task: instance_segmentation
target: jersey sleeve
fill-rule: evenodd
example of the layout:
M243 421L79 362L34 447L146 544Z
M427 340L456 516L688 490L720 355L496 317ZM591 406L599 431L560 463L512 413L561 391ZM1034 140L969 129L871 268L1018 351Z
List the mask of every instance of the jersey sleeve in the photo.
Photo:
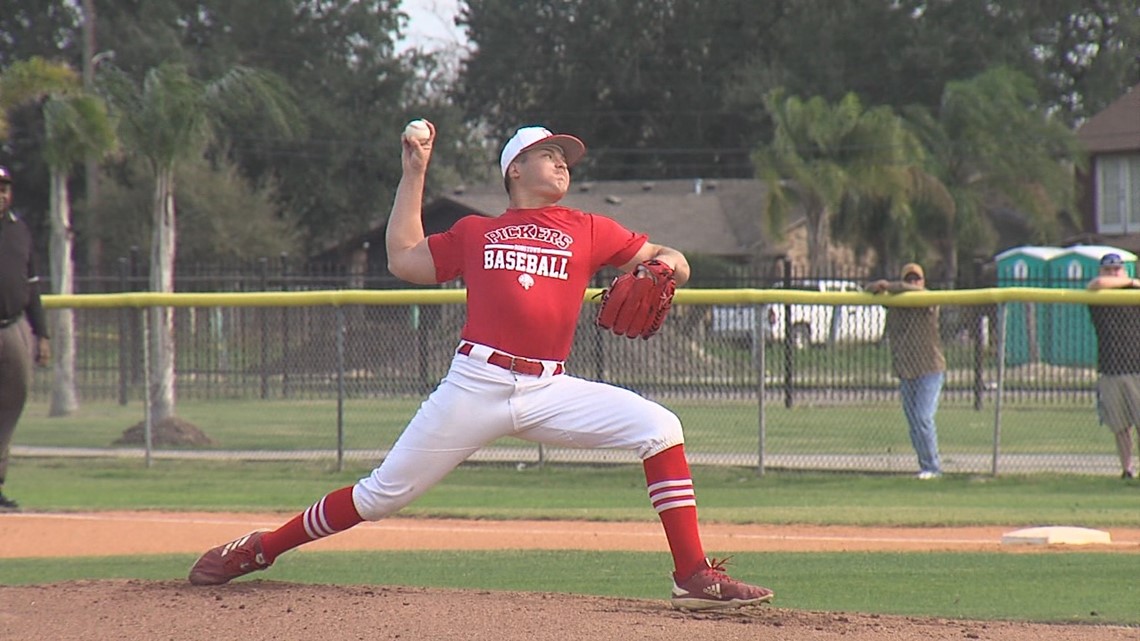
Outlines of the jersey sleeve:
M469 217L465 217L456 222L451 228L446 231L431 235L427 238L433 261L435 265L437 282L442 283L453 280L463 275L464 267L464 255L465 245L463 241L470 226L467 222Z
M593 241L595 249L595 258L599 266L604 265L619 267L629 262L649 239L647 235L630 231L613 219L597 214L591 214L593 222Z

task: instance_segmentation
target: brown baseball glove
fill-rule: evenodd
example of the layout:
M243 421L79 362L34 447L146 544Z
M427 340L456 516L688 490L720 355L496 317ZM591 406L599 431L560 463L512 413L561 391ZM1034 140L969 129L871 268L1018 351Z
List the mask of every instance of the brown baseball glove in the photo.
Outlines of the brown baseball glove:
M604 290L596 318L596 324L620 336L647 339L655 334L661 327L670 308L676 287L672 269L660 261L652 260L639 264L632 272L621 275L614 279L609 288Z

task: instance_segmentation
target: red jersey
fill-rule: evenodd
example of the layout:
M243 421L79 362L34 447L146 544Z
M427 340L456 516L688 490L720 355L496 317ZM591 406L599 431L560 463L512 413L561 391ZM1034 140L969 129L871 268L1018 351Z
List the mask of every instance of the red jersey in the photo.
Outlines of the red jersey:
M460 219L450 230L427 237L439 283L462 277L467 289L467 321L460 335L463 339L493 347L517 356L548 360L564 360L569 354L585 291L593 275L605 265L618 267L629 262L647 241L647 235L634 233L610 218L555 205L538 209L509 209L497 219L473 215Z

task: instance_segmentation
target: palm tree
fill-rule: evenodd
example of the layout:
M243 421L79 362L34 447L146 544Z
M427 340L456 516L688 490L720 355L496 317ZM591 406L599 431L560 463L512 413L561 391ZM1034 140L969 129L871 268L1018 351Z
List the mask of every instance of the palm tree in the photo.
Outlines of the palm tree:
M43 154L50 171L50 209L51 232L49 252L53 290L56 294L74 294L74 273L71 201L68 186L72 168L88 156L102 157L115 146L114 132L104 101L84 91L79 76L67 65L49 62L37 57L26 61L14 62L0 77L0 106L4 115L12 108L31 103L41 104L45 129ZM62 416L74 413L79 405L75 382L75 359L74 310L65 308L53 312L53 377L50 416Z
M956 265L961 247L992 252L994 235L986 217L987 206L1000 201L1027 215L1037 242L1045 242L1057 235L1059 224L1066 216L1078 228L1072 168L1085 162L1074 132L1043 110L1031 80L1021 73L1005 68L995 68L970 79L946 84L937 115L920 106L904 110L911 127L927 151L927 170L945 185L955 204L957 213L952 230L939 230L945 265Z
M882 170L891 175L881 182L889 189L885 192L876 191L874 181L861 190L848 193L834 217L834 234L837 239L850 244L858 252L873 251L881 272L892 273L905 262L915 261L926 262L926 257L933 252L941 256L948 238L952 238L957 206L951 194L937 177L925 171L919 163L924 156L922 150L911 147L906 156L913 159L908 163L900 158L898 164L885 165ZM913 145L916 139L899 123L890 133L904 139L889 143L900 149ZM954 273L952 266L945 265L948 271L941 276L952 281Z
M915 199L933 203L937 211L945 211L945 199L940 199L938 182L921 170L924 150L894 112L885 106L865 110L857 96L849 94L833 106L817 96L805 102L778 89L766 95L765 104L774 124L773 142L757 151L754 157L760 175L769 185L769 222L775 227L781 227L794 203L802 206L807 221L809 258L813 271L819 273L828 265L827 254L836 231L844 239L875 249L880 261L887 261L903 243L916 237Z
M101 76L101 85L119 121L118 133L127 150L143 158L149 166L154 180L152 207L152 239L150 257L150 290L156 292L172 292L177 238L175 169L180 162L194 155L201 155L211 143L219 143L220 124L232 116L259 114L286 134L294 130L300 120L286 86L274 75L247 67L235 67L217 79L206 82L193 78L183 64L163 64L145 72L141 82L136 82L121 70L111 68ZM173 311L169 308L154 308L150 310L149 341L151 363L148 416L152 424L173 417L175 412Z

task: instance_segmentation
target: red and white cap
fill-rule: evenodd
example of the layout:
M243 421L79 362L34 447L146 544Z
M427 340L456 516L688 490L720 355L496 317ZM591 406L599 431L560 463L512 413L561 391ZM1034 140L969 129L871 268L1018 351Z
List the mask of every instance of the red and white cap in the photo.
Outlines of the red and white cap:
M554 134L546 128L539 126L531 126L518 129L514 135L506 144L502 152L500 160L501 170L504 177L510 164L522 153L543 145L554 145L561 149L566 160L567 166L573 167L585 154L586 150L584 143L579 139L569 134Z

